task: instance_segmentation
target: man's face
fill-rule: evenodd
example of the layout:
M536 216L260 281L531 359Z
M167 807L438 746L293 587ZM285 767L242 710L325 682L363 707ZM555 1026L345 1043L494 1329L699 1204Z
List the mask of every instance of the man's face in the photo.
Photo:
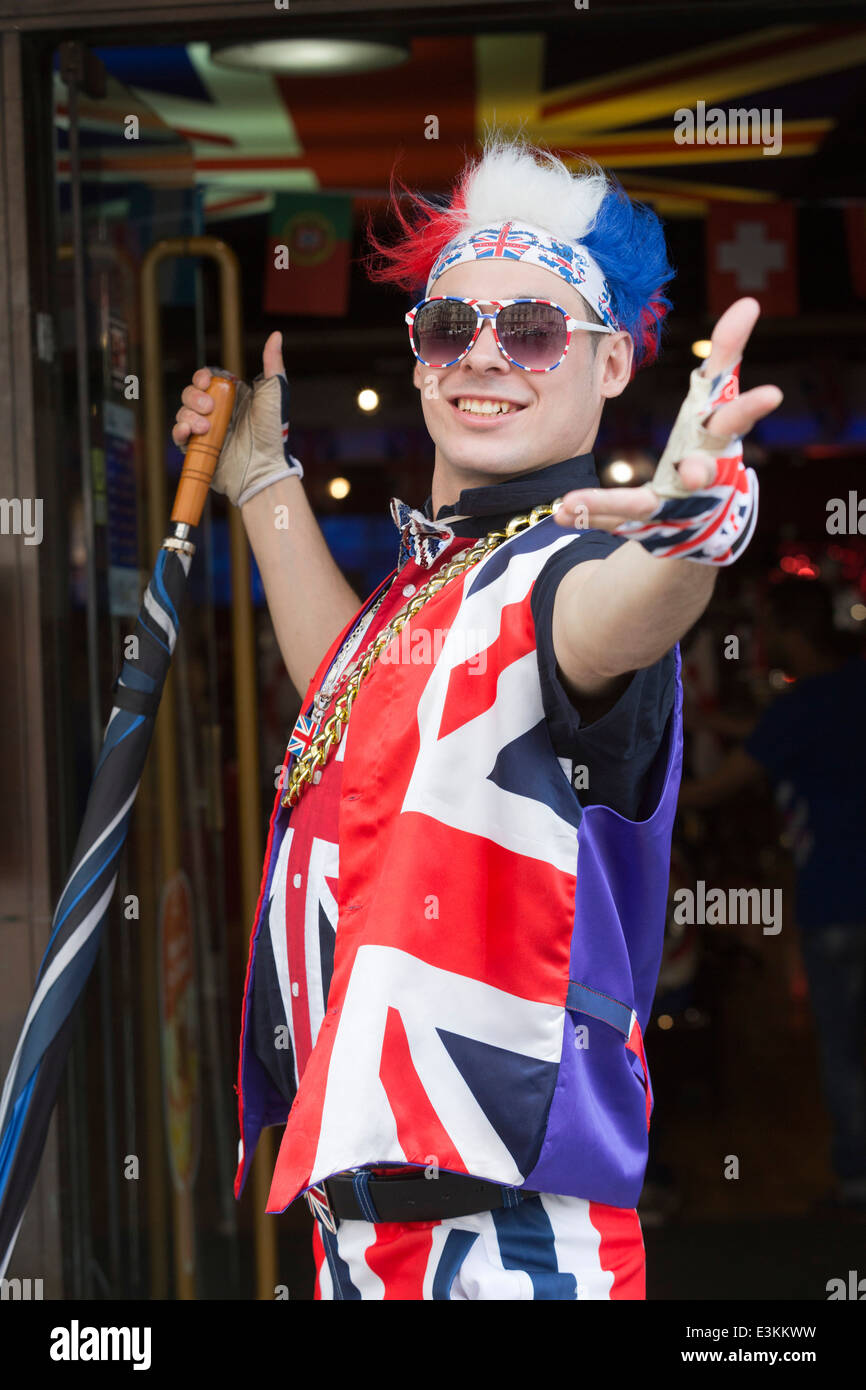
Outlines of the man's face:
M623 390L629 379L633 343L627 333L596 334L576 329L564 360L551 372L529 372L511 364L499 350L488 321L471 350L459 363L441 369L416 362L413 382L420 392L425 422L436 447L436 466L444 492L454 501L460 489L539 468L588 451L594 441L604 401ZM486 310L488 301L532 297L551 299L578 320L587 318L584 302L578 292L554 273L533 265L495 261L474 261L446 270L431 287L430 294L479 299ZM517 408L496 416L462 412L457 402L472 400L504 401ZM599 338L595 352L590 339Z

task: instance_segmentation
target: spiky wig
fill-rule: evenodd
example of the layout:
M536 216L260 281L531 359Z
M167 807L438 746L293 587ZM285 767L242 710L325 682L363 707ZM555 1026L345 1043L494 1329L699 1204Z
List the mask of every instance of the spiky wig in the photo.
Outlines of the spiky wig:
M523 141L495 136L487 140L481 159L466 164L447 203L436 205L408 188L391 172L391 208L401 232L398 242L388 245L378 239L368 218L367 235L374 252L365 263L371 281L393 284L421 297L430 271L440 252L456 236L510 220L539 226L561 240L580 242L597 262L609 285L612 309L620 327L630 332L635 347L634 368L653 361L658 353L662 322L671 305L663 290L674 274L668 260L661 223L651 208L630 199L617 179L592 161L584 160L577 175L557 156ZM409 202L408 214L403 210L397 188Z

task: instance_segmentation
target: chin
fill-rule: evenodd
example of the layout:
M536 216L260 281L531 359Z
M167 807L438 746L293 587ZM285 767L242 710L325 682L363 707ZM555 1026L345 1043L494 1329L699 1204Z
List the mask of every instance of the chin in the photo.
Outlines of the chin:
M528 449L513 445L507 448L492 440L458 441L443 440L439 445L440 451L453 467L488 474L492 477L530 469L537 466Z
M532 452L537 442L523 428L502 430L497 428L472 430L456 427L450 419L439 430L427 428L440 452L456 466L467 467L477 466L494 468L509 460L523 459Z
M456 466L502 476L532 471L547 466L556 460L570 456L567 445L540 448L538 439L508 440L492 438L473 440L443 441L441 452Z

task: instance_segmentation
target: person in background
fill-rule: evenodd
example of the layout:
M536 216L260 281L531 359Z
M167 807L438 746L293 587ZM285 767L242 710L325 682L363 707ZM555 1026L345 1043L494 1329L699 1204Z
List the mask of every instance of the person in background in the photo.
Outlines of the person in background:
M861 729L866 703L866 662L844 646L845 637L834 628L831 591L818 580L790 577L773 586L768 595L767 652L769 664L793 678L793 685L768 707L749 736L709 776L681 784L680 807L705 808L724 802L769 776L785 821L796 872L796 916L816 1027L823 1093L832 1126L831 1160L836 1182L829 1203L866 1214L866 873L862 856L866 839L866 746Z

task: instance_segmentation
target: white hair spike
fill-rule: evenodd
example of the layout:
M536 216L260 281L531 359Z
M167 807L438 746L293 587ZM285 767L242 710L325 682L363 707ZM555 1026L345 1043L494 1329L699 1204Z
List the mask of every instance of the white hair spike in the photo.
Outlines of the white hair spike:
M608 179L603 170L591 160L584 160L582 170L575 175L561 159L549 152L530 146L522 139L493 135L486 140L482 157L471 172L466 188L464 232L469 232L510 220L539 227L560 240L577 242L593 227L601 204L609 189Z

